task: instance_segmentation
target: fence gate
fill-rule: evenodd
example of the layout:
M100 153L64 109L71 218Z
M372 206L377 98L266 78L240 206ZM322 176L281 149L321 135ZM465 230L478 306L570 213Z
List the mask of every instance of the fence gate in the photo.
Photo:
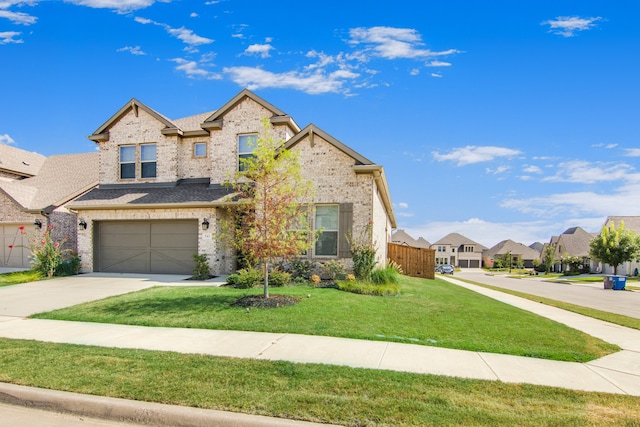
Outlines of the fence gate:
M388 258L401 266L405 275L429 279L435 279L435 249L419 248L391 243L388 243Z

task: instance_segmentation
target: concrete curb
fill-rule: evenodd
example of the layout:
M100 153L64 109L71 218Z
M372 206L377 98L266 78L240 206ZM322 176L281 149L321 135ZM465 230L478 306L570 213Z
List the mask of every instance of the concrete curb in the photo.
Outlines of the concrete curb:
M49 411L73 414L80 416L144 425L182 427L206 427L210 426L225 427L269 427L273 426L294 427L300 427L329 426L324 424L221 411L121 399L30 387L4 383L0 383L0 402L8 404Z

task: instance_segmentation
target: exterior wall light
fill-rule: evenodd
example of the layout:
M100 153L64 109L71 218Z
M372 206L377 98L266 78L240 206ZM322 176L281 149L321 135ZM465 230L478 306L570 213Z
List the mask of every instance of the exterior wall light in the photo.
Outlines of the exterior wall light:
M207 218L204 218L201 225L202 226L202 230L207 230L209 227L209 222Z
M80 219L79 223L79 227L80 227L86 230L87 228L87 224L85 220L84 219Z
M35 219L34 224L35 227L39 229L43 228L42 227L42 223L40 219Z

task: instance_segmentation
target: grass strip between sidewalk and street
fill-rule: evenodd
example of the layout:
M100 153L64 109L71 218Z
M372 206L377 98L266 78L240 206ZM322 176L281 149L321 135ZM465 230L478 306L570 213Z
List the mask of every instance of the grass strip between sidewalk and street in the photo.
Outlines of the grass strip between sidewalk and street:
M24 271L20 271L0 274L0 287L5 286L13 285L42 280L42 275L38 272L34 270L28 270Z
M395 372L322 365L225 358L152 351L118 349L18 340L0 339L0 381L37 387L137 400L351 426L509 426L516 425L539 426L638 426L640 418L640 398L622 395L583 392L548 387Z
M428 280L401 276L401 295L389 297L359 295L328 288L316 288L309 286L296 286L271 289L271 293L295 296L302 300L298 305L273 309L246 309L231 306L233 302L245 295L262 293L261 289L244 290L227 287L158 287L33 316L35 318L148 326L288 333L398 342L566 361L585 362L619 351L618 347L553 321L481 295L442 280Z
M640 330L640 319L608 312L551 299L522 292L513 290L507 288L494 286L470 280L456 278L458 280L481 287L498 291L519 297L579 314L615 324L626 327Z

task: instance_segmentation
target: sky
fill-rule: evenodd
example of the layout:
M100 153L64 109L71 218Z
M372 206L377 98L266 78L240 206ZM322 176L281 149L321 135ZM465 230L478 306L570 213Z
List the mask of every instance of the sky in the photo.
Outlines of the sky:
M579 0L493 1L325 1L185 0L0 0L0 143L47 155L94 151L97 146L86 138L133 97L173 120L217 109L246 87L294 118L301 128L312 123L385 169L399 229L433 243L454 231L488 247L508 238L527 245L546 241L575 225L597 233L608 215L640 215L640 2Z

